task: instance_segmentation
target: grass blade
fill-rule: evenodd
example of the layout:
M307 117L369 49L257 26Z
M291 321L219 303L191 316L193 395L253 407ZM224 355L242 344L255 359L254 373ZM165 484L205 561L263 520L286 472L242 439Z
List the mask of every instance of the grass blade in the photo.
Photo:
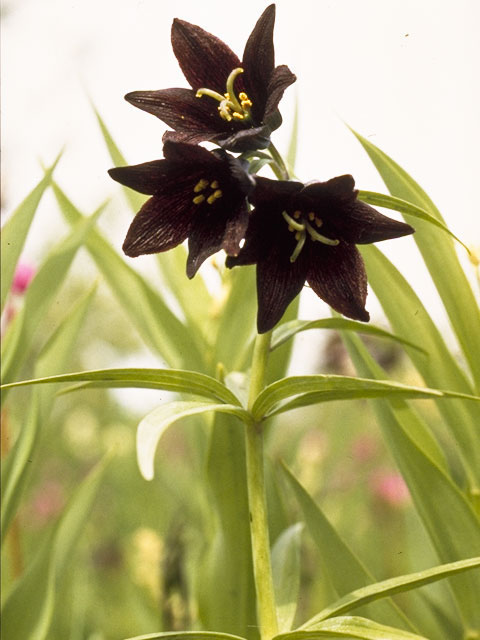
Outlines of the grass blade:
M44 176L38 184L18 207L2 228L1 239L1 270L2 276L1 299L1 309L3 310L6 298L12 283L17 263L23 247L31 224L41 199L45 191L50 184L53 172L60 158L60 153L52 166L45 171Z

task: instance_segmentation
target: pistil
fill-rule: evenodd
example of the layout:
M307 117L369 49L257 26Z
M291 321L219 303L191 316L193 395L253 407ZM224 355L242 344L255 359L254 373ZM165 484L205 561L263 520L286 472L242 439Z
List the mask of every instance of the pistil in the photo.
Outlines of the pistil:
M239 120L248 120L250 117L250 110L253 104L245 92L240 92L237 99L234 88L234 82L238 75L245 71L240 67L232 70L227 79L226 84L226 91L223 95L213 90L206 88L201 88L197 90L196 97L200 98L205 95L214 99L220 103L218 107L219 114L221 118L229 122L234 119Z
M292 217L285 211L282 212L282 216L288 224L288 230L295 233L295 239L297 243L293 252L290 258L290 262L295 262L303 248L308 234L313 241L317 241L329 246L337 246L341 242L337 239L331 239L321 234L311 226L310 222L314 222L317 227L321 227L324 222L311 211L305 217L300 210L295 210Z

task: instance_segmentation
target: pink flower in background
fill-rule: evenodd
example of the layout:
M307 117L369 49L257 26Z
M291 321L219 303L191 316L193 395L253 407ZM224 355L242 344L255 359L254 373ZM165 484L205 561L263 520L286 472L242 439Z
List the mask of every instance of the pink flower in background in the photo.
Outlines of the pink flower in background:
M18 294L23 294L28 287L35 274L35 268L31 264L25 263L20 262L17 266L13 280L11 289L13 293Z
M399 473L389 471L387 472L378 472L372 475L370 479L370 485L372 492L376 498L392 507L400 507L405 505L410 499L409 490L402 477Z
M377 439L367 434L360 435L352 443L352 449L351 449L353 458L360 463L365 463L371 461L378 455L379 449L379 444Z

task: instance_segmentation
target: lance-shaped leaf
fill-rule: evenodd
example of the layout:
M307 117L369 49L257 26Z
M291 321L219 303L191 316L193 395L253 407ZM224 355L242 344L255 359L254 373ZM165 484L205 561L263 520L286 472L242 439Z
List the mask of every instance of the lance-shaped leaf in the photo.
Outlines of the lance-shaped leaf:
M48 636L49 629L52 622L58 597L61 593L63 576L72 565L72 555L88 521L92 506L106 469L109 458L105 458L82 483L70 501L54 530L52 535L41 548L33 562L8 595L2 608L2 634L9 638L22 638L22 640L45 640Z
M414 365L429 387L469 393L473 393L472 386L457 360L449 350L440 332L417 295L410 285L390 261L374 246L363 246L362 253L367 269L370 284L381 303L389 322L396 334L408 339L412 337L426 349L428 356L406 346L405 348ZM437 406L460 449L472 489L477 490L480 486L480 441L478 437L478 425L480 421L480 407L472 403L452 401L448 402L437 402Z
M414 238L446 309L478 388L480 388L480 330L480 310L476 302L470 285L460 264L451 240L444 232L425 221L416 217L415 224L417 231ZM444 224L441 214L427 195L415 181L397 164L383 152L369 141L358 134L352 131L362 145L379 172L391 194L417 205L425 210Z
M283 471L298 500L305 523L307 532L311 535L320 553L321 563L321 570L326 573L337 594L341 596L354 590L368 585L375 581L374 577L349 547L329 521L319 507L287 467L283 464ZM392 600L388 599L371 604L367 612L381 622L400 625L412 630L416 630L406 616Z
M2 386L4 389L35 384L45 384L63 382L89 382L91 387L123 387L157 389L202 396L214 399L240 406L240 402L230 390L218 381L207 375L190 371L167 369L130 368L121 368L119 369L106 369L59 375L7 384Z
M414 430L416 424L409 421L408 407L392 405L379 398L373 402L385 440L407 484L415 506L436 551L441 561L450 562L469 556L480 556L480 522L466 496L452 480L447 471L441 468L432 454L432 450L425 447L425 440L418 437ZM476 596L480 589L480 575L476 572L453 577L449 582L458 605L459 610L466 625L480 628L480 611ZM377 375L378 366L355 335L345 337L351 356L358 371L364 375Z
M18 207L5 224L2 229L1 238L1 268L2 276L1 299L1 308L2 310L14 276L16 266L23 247L31 224L43 194L51 182L53 172L60 158L61 153L52 165L45 173L43 178L39 183Z
M425 352L420 346L412 342L376 326L342 318L326 318L313 321L295 320L290 322L286 322L275 328L272 335L271 350L273 350L280 346L300 332L313 329L331 329L352 331L380 338L388 339L399 343L408 345L420 351Z
M292 627L297 607L297 602L300 585L300 555L301 535L303 527L303 523L297 523L284 531L277 539L272 549L272 569L277 615L278 626L280 631L289 631Z
M148 346L155 350L170 366L177 367L185 366L200 369L204 368L204 358L191 333L169 308L158 293L146 282L142 276L130 267L125 262L95 228L87 239L86 246L109 285L112 291L129 317L132 323ZM84 218L57 185L53 183L53 189L62 213L71 225L75 225Z
M178 420L191 416L208 412L214 412L227 413L234 416L247 423L251 422L251 415L240 407L234 405L197 402L176 401L164 404L158 407L145 416L139 424L137 432L137 459L140 470L145 480L152 480L154 476L154 457L159 441L167 429Z
M358 639L361 640L428 640L425 637L406 631L389 626L383 625L368 619L356 616L341 616L326 620L321 622L308 628L310 630L297 630L287 634L282 634L275 637L275 640L315 640L322 637L331 638L344 638L348 640Z
M5 338L2 350L2 380L7 381L12 380L21 366L28 353L29 346L57 292L60 287L77 252L84 242L104 207L100 206L94 214L78 223L71 232L48 256L38 271L27 290L23 307L12 322Z
M1 500L1 519L4 532L7 530L20 501L29 472L32 466L31 462L38 438L41 424L47 419L52 405L55 388L35 389L28 408L28 413L13 447L10 453L2 465ZM69 313L47 342L38 357L35 372L39 375L64 367L68 364L87 310L91 302L95 289L92 289Z
M208 640L246 640L243 637L225 633L212 632L206 631L187 631L183 632L167 632L155 633L133 637L126 640Z
M462 398L474 401L480 401L480 397L448 391L416 387L394 382L335 375L319 375L295 376L282 379L268 386L260 393L255 402L252 412L256 420L260 420L266 417L300 407L333 400L382 397L387 398L416 398L420 399L439 398ZM281 402L293 396L298 396L287 404L276 406Z
M480 567L480 556L434 567L430 569L405 575L382 581L354 591L344 596L336 602L327 607L300 627L300 629L310 629L321 621L347 612L358 607L373 601L417 588L448 577Z

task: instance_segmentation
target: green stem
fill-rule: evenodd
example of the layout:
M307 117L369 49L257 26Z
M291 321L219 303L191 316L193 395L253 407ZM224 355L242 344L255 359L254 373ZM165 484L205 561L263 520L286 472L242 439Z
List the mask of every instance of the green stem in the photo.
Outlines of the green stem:
M288 170L284 161L281 155L276 148L272 142L270 142L268 149L275 163L274 165L270 165L277 178L280 180L289 180L290 178Z
M246 426L246 442L247 474L253 565L261 639L269 640L278 633L278 628L272 574L266 504L263 447L263 427L261 423L254 423ZM259 393L264 387L264 382L271 337L271 332L257 336L253 355L248 405L250 411L253 406L254 402Z

